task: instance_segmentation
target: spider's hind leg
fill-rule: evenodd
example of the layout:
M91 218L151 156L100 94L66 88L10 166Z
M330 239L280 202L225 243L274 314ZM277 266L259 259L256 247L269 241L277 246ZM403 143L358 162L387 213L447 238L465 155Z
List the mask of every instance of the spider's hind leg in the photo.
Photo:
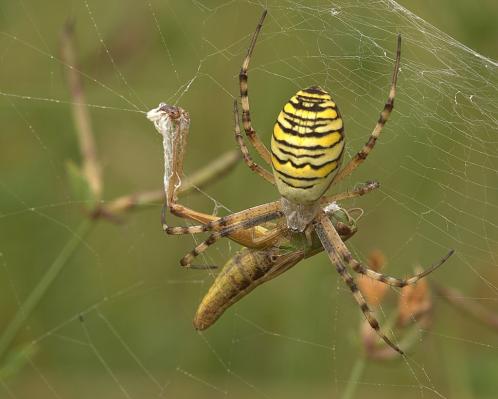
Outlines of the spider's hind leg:
M328 238L330 239L332 244L339 252L342 257L342 261L346 262L355 272L366 276L372 279L379 281L388 285L401 288L405 286L414 284L421 279L434 271L446 262L446 261L454 252L454 250L450 250L444 257L428 268L410 277L402 279L383 274L370 269L354 258L334 228L330 233Z
M336 269L344 281L350 289L354 297L369 324L376 332L383 341L393 349L402 355L405 353L385 335L381 330L378 322L363 296L359 290L353 278L347 270L341 253L341 249L336 247L332 239L333 233L337 234L333 225L325 213L321 212L315 219L313 224L316 232L321 242L331 261L336 267Z
M358 273L391 286L402 288L408 285L412 285L421 279L434 271L442 265L454 252L454 250L450 250L444 257L439 260L434 264L428 268L408 278L402 279L383 274L370 269L354 259L347 257L346 259L356 273Z

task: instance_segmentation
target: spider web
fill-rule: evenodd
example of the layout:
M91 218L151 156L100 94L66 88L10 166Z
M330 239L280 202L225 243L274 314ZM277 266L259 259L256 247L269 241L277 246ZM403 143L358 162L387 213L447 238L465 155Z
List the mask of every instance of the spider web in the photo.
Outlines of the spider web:
M346 205L364 208L357 235L347 244L357 258L365 260L370 250L381 249L388 259L387 273L399 276L412 273L416 264L428 265L454 247L456 254L428 280L460 290L462 297L496 310L498 294L498 186L497 63L465 46L394 1L283 1L137 2L80 0L58 6L20 0L5 5L0 11L0 91L2 131L0 186L0 325L4 332L16 315L25 311L21 306L72 242L76 249L36 303L0 360L0 397L22 398L151 397L340 397L353 386L357 397L456 398L496 396L496 332L446 304L434 291L433 322L403 361L363 361L360 334L360 311L324 255L315 256L238 302L206 333L196 333L190 324L195 308L213 280L213 272L180 270L178 260L200 237L163 237L159 224L160 202L125 216L122 224L86 221L81 208L89 203L69 189L66 162L80 159L71 113L74 99L69 96L62 73L74 67L83 78L104 179L104 203L123 194L161 187L163 162L160 141L144 114L161 101L187 109L192 120L186 160L187 176L234 146L231 104L237 93L237 73L263 6L270 11L251 63L249 79L253 123L266 144L279 108L296 90L316 83L329 90L341 109L346 126L348 159L365 142L387 97L393 63L396 31L403 35L402 58L395 109L367 163L335 190L373 179L381 181L381 190ZM275 190L241 165L235 172L181 200L195 209L221 214L277 199ZM67 65L58 54L58 37L68 15L75 19L80 66ZM222 265L239 248L225 241L210 249L199 262ZM378 313L382 325L386 325L401 294L393 289Z

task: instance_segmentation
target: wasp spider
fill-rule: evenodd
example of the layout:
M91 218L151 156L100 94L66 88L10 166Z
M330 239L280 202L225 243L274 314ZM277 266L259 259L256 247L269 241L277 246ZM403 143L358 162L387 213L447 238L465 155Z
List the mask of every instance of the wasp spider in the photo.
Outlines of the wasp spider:
M309 236L314 232L318 237L330 260L350 290L369 324L388 345L401 354L402 350L381 331L377 321L348 270L348 266L355 272L395 287L402 287L413 284L439 267L452 255L453 250L429 268L409 278L401 279L375 272L353 258L327 214L328 207L335 201L362 195L373 189L368 184L352 191L330 197L322 197L330 186L351 174L367 157L375 145L378 138L393 109L401 50L401 35L397 36L397 50L389 95L378 120L366 144L343 168L339 168L344 150L345 140L343 121L337 106L329 94L317 85L297 92L283 107L274 126L270 151L265 147L252 126L248 93L248 66L266 14L265 10L253 35L239 75L243 128L250 142L262 158L274 170L272 174L253 161L240 133L237 101L234 102L235 126L235 137L248 167L278 188L281 200L257 206L199 225L187 227L169 227L163 219L163 228L167 234L190 234L211 231L210 236L181 259L181 266L191 267L193 259L222 237L232 237L239 232L254 228L272 220L285 219L287 231ZM249 246L267 245L282 232L277 228L272 232L252 242ZM177 215L192 218L179 204L169 208Z

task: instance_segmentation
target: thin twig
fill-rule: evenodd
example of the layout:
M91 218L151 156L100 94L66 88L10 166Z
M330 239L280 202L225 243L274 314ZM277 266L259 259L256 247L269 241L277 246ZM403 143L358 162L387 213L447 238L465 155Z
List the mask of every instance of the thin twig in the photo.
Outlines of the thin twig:
M341 399L350 399L354 398L360 380L366 367L366 357L360 354L354 365L352 369L345 389L343 395L342 393Z
M179 194L185 194L197 188L201 188L224 176L227 173L233 169L241 158L241 153L237 148L226 152L203 168L195 172L183 182L179 189Z
M98 201L101 197L103 187L100 164L98 160L96 147L90 118L86 102L81 76L78 72L76 54L74 48L74 22L68 21L65 25L61 37L61 57L64 63L67 67L65 68L67 81L72 101L72 110L75 126L79 141L79 145L83 163L83 173L86 178L95 200Z
M435 285L435 290L439 295L456 308L473 317L485 325L497 331L498 331L498 314L491 311L472 299L467 298L459 291L453 288L443 287L439 285Z
M202 188L217 179L221 177L233 169L241 158L240 152L235 149L226 152L200 170L195 172L181 184L178 190L178 194L183 195L191 192L198 188ZM101 216L105 216L122 214L123 212L132 210L137 207L164 202L164 190L159 190L139 192L119 197L100 207Z

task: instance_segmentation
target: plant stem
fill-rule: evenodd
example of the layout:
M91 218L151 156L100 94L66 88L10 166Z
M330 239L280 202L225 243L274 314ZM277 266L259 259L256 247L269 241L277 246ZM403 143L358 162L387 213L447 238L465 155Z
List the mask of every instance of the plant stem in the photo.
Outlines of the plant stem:
M360 355L357 360L353 367L343 395L342 394L341 399L352 399L356 391L358 385L358 381L359 381L365 369L366 365L366 359L364 355Z
M67 82L72 100L72 110L75 127L79 142L79 146L82 158L82 167L84 175L91 189L94 198L98 201L101 197L103 186L101 168L97 153L93 130L84 92L82 79L79 70L74 44L74 22L67 22L62 33L61 44L61 57L65 65Z
M95 223L89 219L85 219L74 233L71 238L66 244L52 264L29 295L16 313L14 317L3 332L0 338L0 360L2 360L6 352L25 322L39 303L48 289L64 267L83 239L89 232Z
M238 163L240 159L240 150L229 150L221 155L216 159L207 164L204 168L195 172L183 181L177 192L178 195L184 195L193 191L197 188L201 188L220 178L225 174L232 170ZM129 211L138 207L156 203L163 203L165 196L164 188L158 190L138 192L131 194L119 197L101 206L105 214L116 215Z
M463 398L468 399L477 398L476 393L474 393L469 372L469 365L467 352L456 347L455 343L445 339L442 345L442 354L445 364L451 365L451 367L445 367L449 393L448 397L455 398Z
M436 285L436 292L444 298L449 303L459 310L474 318L483 324L497 331L498 331L498 315L494 312L486 308L476 301L466 297L464 294L457 290L448 286L445 287Z

